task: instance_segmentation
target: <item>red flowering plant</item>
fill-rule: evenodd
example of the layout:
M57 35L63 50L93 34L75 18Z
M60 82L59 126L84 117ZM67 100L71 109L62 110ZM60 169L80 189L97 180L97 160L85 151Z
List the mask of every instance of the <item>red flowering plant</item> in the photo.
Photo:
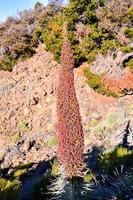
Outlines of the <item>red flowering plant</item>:
M61 56L61 68L59 74L59 78L56 90L57 106L57 125L58 147L58 156L61 163L64 169L65 176L70 179L74 177L80 177L82 176L83 166L83 154L84 142L84 138L81 120L79 109L79 105L76 96L74 84L74 76L73 72L74 64L73 55L70 43L67 39L64 39L62 47Z

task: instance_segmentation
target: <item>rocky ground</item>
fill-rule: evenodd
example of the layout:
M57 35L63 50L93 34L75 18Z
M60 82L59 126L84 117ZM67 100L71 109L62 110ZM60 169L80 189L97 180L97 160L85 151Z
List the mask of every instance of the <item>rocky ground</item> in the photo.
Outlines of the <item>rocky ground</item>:
M59 64L54 61L52 54L43 50L44 47L41 45L34 56L29 59L20 62L14 67L13 72L0 72L0 169L5 168L14 167L22 163L30 163L28 162L37 163L44 160L48 160L55 155L57 141L55 128L56 118L56 105L55 92L56 82L58 78L58 74ZM110 97L103 96L94 92L87 84L82 70L88 65L85 63L78 68L74 70L75 80L75 86L78 100L80 105L80 109L83 125L85 136L85 151L94 146L102 146L110 148L123 142L124 135L128 133L128 143L131 147L133 144L132 134L133 128L133 96L129 95L117 99Z

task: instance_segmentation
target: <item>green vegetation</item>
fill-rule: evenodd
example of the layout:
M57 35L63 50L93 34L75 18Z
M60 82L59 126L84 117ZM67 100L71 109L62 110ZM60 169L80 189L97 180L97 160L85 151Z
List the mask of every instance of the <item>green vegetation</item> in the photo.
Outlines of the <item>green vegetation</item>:
M27 172L28 172L26 168L24 169L20 169L16 170L13 174L13 177L17 178L18 176L20 178L27 174Z
M132 158L133 160L133 151L127 149L123 147L117 147L111 150L106 150L101 154L100 152L94 156L96 160L95 159L96 166L92 167L90 171L86 164L87 174L86 172L83 178L83 184L87 190L84 191L85 199L97 199L98 194L98 199L102 200L107 198L111 199L113 193L114 197L120 197L121 200L126 200L123 195L126 193L128 195L132 195L133 177L132 169L133 165ZM57 159L53 159L51 162L51 167L42 175L38 178L31 188L29 200L41 200L45 199L48 200L53 198L50 188L53 192L54 185L51 185L52 181L55 183L60 175L60 165ZM22 179L24 179L28 171L27 170L30 166L30 164L21 164L20 166L16 167L15 171L14 171L9 179L4 178L0 178L0 200L8 200L12 199L14 200L18 200L20 192ZM123 166L124 172L120 172ZM68 196L68 190L66 194ZM62 182L59 183L62 184ZM62 187L62 185L59 186Z
M18 133L14 134L11 138L11 139L13 143L17 143L20 138L20 134Z
M133 5L130 0L125 1L129 4L122 3L126 0L113 0L109 1L105 0L70 0L67 6L57 6L56 1L54 1L45 7L38 2L33 10L27 10L20 12L18 17L15 18L11 17L7 19L5 23L0 23L0 70L5 70L12 71L13 66L20 60L33 55L38 44L44 42L46 46L46 50L51 51L54 55L56 61L60 62L61 49L63 36L63 25L67 20L68 30L68 36L73 50L75 66L79 66L84 60L91 64L99 53L106 56L109 50L115 57L115 53L120 49L123 53L128 53L133 51L132 45L130 44L133 38L133 30L132 26L133 18ZM101 155L99 152L97 162L99 166L92 166L95 158L90 152L91 162L87 161L90 168L84 177L82 177L84 183L88 183L90 195L86 192L86 199L109 199L118 199L125 200L132 198L133 190L133 175L132 171L133 165L133 151L122 147L116 147L115 149L104 151ZM21 181L27 176L30 165L28 164L21 164L13 170L10 177L0 178L0 200L18 200L21 187ZM31 199L36 200L51 199L49 193L48 186L50 186L52 180L56 180L60 174L60 166L59 161L55 160L51 162L51 166L33 185L31 192ZM95 136L99 136L101 140L106 138L106 135L115 129L118 124L119 126L123 119L122 113L115 112L105 114L105 120L99 123L97 120L93 119L88 123L89 130L93 132ZM80 141L83 137L76 139L72 136L75 136L74 131L77 135L77 127L71 133L69 140L63 138L62 149L60 146L60 151L63 156L63 145L65 145L66 151L69 150L69 157L72 158L73 152L77 157L76 163L72 164L73 160L68 158L68 153L66 157L70 162L65 162L64 169L68 164L68 169L74 168L73 165L80 163L79 154L83 149L80 144ZM101 94L108 96L119 97L119 94L116 94L106 88L103 83L103 75L93 74L89 68L85 68L84 73L88 84L92 89ZM52 135L47 141L46 146L54 150L58 142L56 135ZM18 124L20 131L24 132L28 132L30 129L28 122L23 118ZM17 143L20 136L18 132L11 137L12 143ZM124 64L127 66L133 71L133 57ZM125 174L115 177L114 172L119 171L119 173L123 165ZM127 105L128 114L132 114L132 105ZM47 128L49 132L53 131L51 124L48 124ZM70 126L73 121L70 115ZM118 34L123 34L122 37L118 37ZM51 100L47 99L48 103L51 104ZM99 184L96 184L95 180L98 180ZM92 198L95 192L96 197ZM72 148L72 153L70 152L70 148ZM100 165L100 170L95 168L99 167ZM67 191L69 194L69 185ZM74 128L69 126L66 128ZM69 131L66 131L66 136ZM124 27L124 34L122 31ZM60 138L62 139L62 133ZM76 166L74 170L76 171Z
M42 29L39 25L38 27L36 27L33 34L33 38L34 42L38 43L38 42L42 40L41 36L42 38Z
M129 169L131 168L133 164L132 160L133 158L133 151L127 150L128 149L121 147L119 147L117 148L112 151L108 151L104 152L100 159L101 164L103 168L104 169L112 173L115 169L119 169L120 170L123 165L125 169L126 168L130 168Z
M84 71L85 77L87 78L87 82L89 86L97 92L103 95L111 96L116 97L118 97L118 95L112 92L105 88L104 84L102 82L102 77L101 75L93 74L90 70L89 68L85 68Z
M100 120L99 122L96 120L95 119L91 121L87 124L87 128L89 128L90 132L95 135L95 136L101 140L102 140L106 138L111 134L113 134L113 130L114 131L116 127L120 126L120 124L124 122L124 117L122 113L120 112L111 112L111 111L107 113L102 120L102 121Z
M59 62L60 55L62 43L62 31L63 19L61 15L60 14L55 17L55 18L48 21L47 27L43 34L43 38L46 43L46 50L51 51L53 53L54 53L55 60Z
M53 163L52 164L51 175L54 177L58 176L60 173L60 164L58 160L54 159Z
M103 53L105 56L108 50L114 51L120 49L124 52L128 52L132 50L129 46L125 47L125 46L116 36L121 27L125 26L125 37L132 39L132 30L131 26L130 21L132 17L132 8L126 7L124 10L124 16L123 13L123 4L121 1L119 4L120 10L121 11L117 12L117 3L113 2L113 4L109 3L106 7L106 0L98 0L100 1L92 0L88 1L84 0L78 1L71 1L65 8L63 7L60 12L56 14L53 18L53 26L60 22L67 21L68 23L68 35L71 42L74 53L75 64L78 65L82 62L86 60L90 63L94 60L97 53ZM56 52L60 49L60 45L58 45L62 43L62 39L61 30L58 34L54 31L48 28L46 28L45 36L45 40L46 44L48 50L52 51L59 62L60 54ZM115 19L113 18L115 13ZM98 8L100 4L100 9ZM123 21L123 26L122 24Z
M132 171L133 162L132 164L133 155L133 151L127 149L123 147L116 147L115 149L108 151L107 150L102 153L98 153L97 157L96 166L90 170L91 169L87 169L87 173L84 175L83 179L84 189L86 188L88 190L84 190L84 193L83 199L101 199L99 200L107 199L111 199L115 197L116 197L116 199L126 200L125 195L126 193L128 197L132 196L133 177L132 179L133 172ZM58 179L55 178L59 176L59 166L60 166L57 160L55 160L51 163L53 169L48 171L37 180L34 184L32 188L31 194L31 198L30 199L34 200L38 200L49 199L53 197L52 193L50 193L50 191L54 192L54 188L57 189L55 184ZM64 190L65 198L63 195L63 199L69 199L68 196L71 189L69 184L67 181L67 183L69 190L68 190L64 188ZM65 186L62 183L61 179L58 184L59 184L61 188ZM53 185L51 185L51 180L55 181ZM59 195L61 196L62 194L59 190ZM121 170L123 166L124 171L121 171ZM76 192L78 192L73 190L74 195ZM78 181L78 185L82 183L79 183ZM95 168L97 169L95 172Z
M99 53L106 55L108 50L114 51L120 49L124 52L129 52L133 49L127 45L123 44L117 37L119 30L124 27L124 31L125 37L131 41L133 37L133 29L131 23L133 20L132 14L133 12L132 4L126 4L124 9L123 0L119 2L119 12L117 2L113 1L108 3L107 0L89 0L91 1L83 0L77 1L70 0L67 6L62 7L60 1L52 1L45 7L40 3L35 5L34 10L25 10L19 13L18 17L10 17L5 21L7 22L0 25L0 36L1 38L0 43L1 47L0 52L0 69L8 70L11 71L16 62L21 59L25 58L34 54L35 53L34 49L40 42L44 42L46 45L46 50L51 51L54 55L55 58L59 63L60 59L60 53L62 42L62 30L63 22L67 20L68 26L68 36L71 43L74 55L75 64L78 65L84 61L88 61L89 64L94 60L96 55Z
M58 136L54 135L50 137L47 142L48 147L53 148L57 145L58 141L57 137Z
M111 113L107 113L106 118L107 124L108 122L108 127L111 128L115 127L123 122L124 118L121 112L111 112L113 113L109 112Z
M123 46L120 48L122 52L128 53L132 52L132 48L129 46Z
M86 125L89 127L95 127L98 123L99 122L95 119L93 119Z
M99 49L95 49L91 51L87 56L87 61L89 64L94 61L96 56L98 53L99 52L101 51Z
M26 169L26 170L32 166L32 163L22 163L18 165L15 169L17 170L22 169Z
M125 30L125 34L128 38L133 39L133 28L130 28L126 27Z
M104 40L101 46L101 51L105 56L106 54L109 49L113 51L114 51L120 46L118 42L119 41L113 40Z
M21 185L20 181L17 179L12 180L8 180L3 178L0 178L0 199L3 200L9 200L13 199L14 200L18 200L19 196L20 189Z
M93 181L95 177L95 175L91 172L89 170L89 173L88 171L84 177L84 182L89 183Z
M30 130L28 126L28 124L23 118L19 123L19 127L22 131L26 132Z
M127 62L125 64L128 68L129 66L129 68L133 73L133 58L132 58Z
M15 64L15 58L14 60L13 56L9 55L5 55L0 61L0 70L11 71L12 71L12 69Z

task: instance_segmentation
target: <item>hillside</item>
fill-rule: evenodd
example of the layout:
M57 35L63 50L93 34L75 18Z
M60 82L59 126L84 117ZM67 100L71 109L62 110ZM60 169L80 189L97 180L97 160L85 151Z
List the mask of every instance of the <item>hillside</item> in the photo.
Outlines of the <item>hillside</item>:
M38 163L49 160L55 155L56 147L57 143L55 126L56 120L56 109L55 88L58 75L59 64L53 59L53 55L43 50L45 45L40 45L36 50L36 54L32 57L24 61L19 62L14 68L12 72L8 72L0 71L0 93L1 97L0 112L1 119L0 124L0 168L2 169L16 167L23 163ZM84 152L91 151L94 147L111 148L123 143L123 140L129 129L133 130L133 108L132 95L126 96L119 99L104 96L93 91L88 85L84 76L84 69L89 65L85 63L78 68L74 70L76 92L79 103L85 137L85 148ZM129 147L133 145L133 142L129 137L128 142Z
M21 11L16 17L9 17L5 22L0 24L0 200L44 200L48 200L54 197L58 200L127 200L132 200L133 196L133 182L132 178L133 172L133 58L133 4L132 0L79 0L71 0L66 6L60 1L51 1L47 6L37 2L34 9ZM71 165L75 171L77 166L71 164L76 156L79 163L78 153L74 153L74 147L82 154L83 160L83 172L81 177L65 177L65 169L59 158L59 148L61 155L65 147L67 152L71 151L68 157L68 169ZM81 116L81 124L76 126L76 117L71 118L71 112L77 114L77 118ZM81 132L84 136L82 137L83 147L80 143L81 138L76 138L76 134ZM76 105L71 101L71 97L75 97ZM59 137L59 129L61 129L61 136ZM79 151L82 146L83 153ZM60 150L59 144L63 145ZM64 105L68 106L64 110ZM83 194L83 199L79 196ZM74 73L74 79L71 79ZM60 75L64 73L64 77ZM63 103L60 103L60 98ZM59 140L64 142L59 143Z
M13 66L19 61L23 60L30 56L34 55L36 47L41 43L45 43L46 49L54 54L54 58L59 64L60 60L60 55L63 36L63 23L67 20L68 32L68 37L71 43L74 55L75 67L77 67L84 62L90 63L90 69L85 70L88 75L88 85L99 93L109 96L113 96L117 97L133 93L133 77L132 73L133 69L133 13L133 4L131 0L124 0L115 2L114 0L109 1L107 0L91 0L90 2L84 1L78 4L78 1L71 1L65 6L58 0L56 1L51 1L45 8L42 3L37 2L33 9L20 12L16 17L9 17L5 22L0 24L0 69L12 71Z
M56 114L55 87L58 75L58 70L59 66L57 62L53 60L53 55L43 50L43 45L40 45L35 55L31 58L25 61L19 63L14 67L12 72L0 72L1 82L0 80L1 85L0 92L1 96L0 113L1 118L0 129L1 138L0 136L1 165L4 167L15 166L22 162L26 163L30 160L32 162L37 162L53 155L52 148L53 146L55 150L56 140L55 136L56 130L55 131ZM75 70L75 85L81 113L85 136L86 150L94 145L103 145L107 147L109 142L109 147L114 146L122 142L124 135L125 128L130 120L132 125L133 112L132 111L133 106L132 101L132 96L128 96L117 99L111 97L107 97L96 93L87 85L83 70L87 65L87 63L85 63ZM45 146L45 155L43 150ZM101 141L101 136L104 139ZM101 130L105 129L103 133ZM105 133L109 131L109 134ZM10 155L12 158L10 161Z

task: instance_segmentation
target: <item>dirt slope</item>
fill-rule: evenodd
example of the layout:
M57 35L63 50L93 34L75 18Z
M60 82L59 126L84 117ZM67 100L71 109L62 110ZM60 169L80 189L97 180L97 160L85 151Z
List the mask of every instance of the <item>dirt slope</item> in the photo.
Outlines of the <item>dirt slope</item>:
M57 140L55 136L56 108L55 90L58 74L59 64L55 62L51 53L44 51L44 47L41 45L34 56L27 60L19 63L15 66L12 73L0 71L0 154L1 168L18 165L19 163L36 162L47 160L54 155L56 147ZM75 84L77 97L79 101L85 136L85 150L95 145L113 146L119 144L122 140L126 130L128 121L131 121L130 126L132 126L133 112L133 96L128 96L117 99L100 95L91 90L86 83L83 73L83 69L86 65L86 62L78 68L74 70L75 78Z

